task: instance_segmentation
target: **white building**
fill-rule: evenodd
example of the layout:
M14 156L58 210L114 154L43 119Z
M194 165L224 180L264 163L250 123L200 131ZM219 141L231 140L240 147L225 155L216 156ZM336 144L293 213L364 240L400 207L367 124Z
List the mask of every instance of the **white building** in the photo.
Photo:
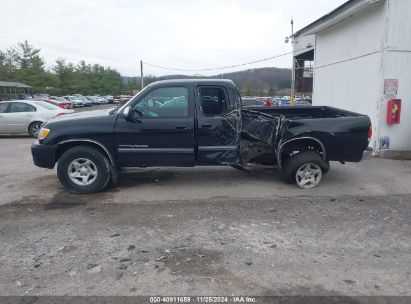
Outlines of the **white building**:
M371 118L373 126L373 138L371 144L377 154L389 157L400 155L410 156L411 146L411 0L350 0L333 11L297 32L294 36L294 49L296 84L295 89L297 94L309 92L309 81L313 82L313 104L331 106L366 114ZM402 99L401 119L400 124L387 124L387 111L388 101L394 98ZM310 74L302 72L310 61L313 61L313 80L309 78ZM384 146L388 141L390 147Z

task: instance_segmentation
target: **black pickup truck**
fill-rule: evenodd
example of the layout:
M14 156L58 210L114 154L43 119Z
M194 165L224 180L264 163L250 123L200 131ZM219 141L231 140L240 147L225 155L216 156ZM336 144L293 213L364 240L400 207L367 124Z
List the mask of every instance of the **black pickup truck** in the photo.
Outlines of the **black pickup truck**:
M39 140L31 146L35 166L52 169L58 162L57 171L60 182L70 191L81 193L90 193L103 190L110 182L115 183L118 178L118 169L124 167L175 166L229 166L245 170L248 163L257 163L279 167L284 180L305 189L317 186L323 175L329 171L329 161L360 162L371 137L371 123L367 116L329 107L295 107L283 108L261 107L242 107L240 94L231 80L194 80L160 81L149 85L122 107L110 110L100 110L62 116L51 120L44 125L39 133Z

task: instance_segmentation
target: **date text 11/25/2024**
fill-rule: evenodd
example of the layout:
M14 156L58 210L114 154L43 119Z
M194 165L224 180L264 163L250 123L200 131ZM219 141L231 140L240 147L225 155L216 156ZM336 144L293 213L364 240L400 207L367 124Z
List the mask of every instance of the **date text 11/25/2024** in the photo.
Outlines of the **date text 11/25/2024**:
M257 303L256 299L255 297L241 296L229 296L231 297L224 296L199 296L195 297L179 296L181 297L175 296L164 296L160 297L150 297L149 299L150 303Z

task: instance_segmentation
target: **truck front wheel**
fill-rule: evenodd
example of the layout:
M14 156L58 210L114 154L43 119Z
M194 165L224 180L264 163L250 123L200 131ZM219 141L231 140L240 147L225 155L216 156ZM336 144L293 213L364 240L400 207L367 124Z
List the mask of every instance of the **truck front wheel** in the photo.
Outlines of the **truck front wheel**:
M321 157L317 152L313 151L305 151L294 155L287 159L283 164L281 171L281 175L284 181L288 183L296 183L300 188L304 189L308 189L316 187L320 182L324 174L328 172L329 168L329 163L323 161Z
M80 193L93 193L101 191L106 187L110 180L110 165L109 161L102 153L95 149L87 146L78 146L70 149L63 153L58 162L57 172L59 180L65 188L71 192Z

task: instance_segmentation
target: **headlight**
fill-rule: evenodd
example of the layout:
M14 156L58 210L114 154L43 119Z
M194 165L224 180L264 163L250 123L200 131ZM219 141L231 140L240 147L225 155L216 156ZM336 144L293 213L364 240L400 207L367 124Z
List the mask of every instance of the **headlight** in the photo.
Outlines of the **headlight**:
M39 132L38 139L41 140L45 139L49 134L50 133L50 129L45 128L41 128L41 130Z

